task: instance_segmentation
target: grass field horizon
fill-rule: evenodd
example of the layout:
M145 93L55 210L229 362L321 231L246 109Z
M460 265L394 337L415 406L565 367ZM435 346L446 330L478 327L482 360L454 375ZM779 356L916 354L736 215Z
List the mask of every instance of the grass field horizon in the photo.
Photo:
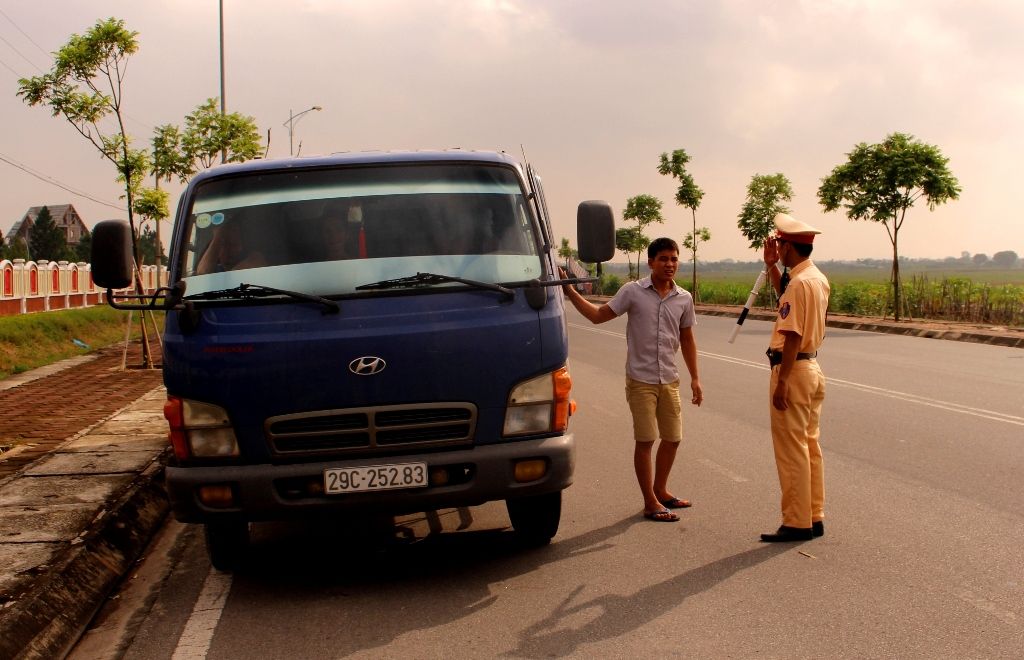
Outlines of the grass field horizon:
M1024 285L1024 268L1019 266L1011 268L988 267L961 263L936 265L932 263L923 264L915 261L900 261L901 278L905 281L915 275L926 276L933 279L952 278L967 278L978 284L999 285ZM870 283L889 282L891 273L891 261L884 264L844 261L814 261L832 282L847 283L862 281ZM707 262L697 261L698 281L723 282L754 280L764 263L757 261L725 261ZM629 270L626 262L609 262L602 265L604 274L628 275ZM685 261L680 263L676 278L681 284L691 280L692 262ZM641 274L646 276L646 262L641 262Z
M903 307L901 317L923 318L1002 325L1016 327L1024 326L1024 267L1002 268L984 265L928 261L900 260ZM865 260L857 262L837 261L814 262L831 281L830 310L836 313L878 317L893 317L891 262L882 264L881 260ZM757 261L740 262L720 261L697 264L698 302L710 304L743 305L763 265ZM629 268L625 262L603 264L604 293L614 292L628 278ZM683 262L677 272L676 281L687 290L692 289L692 262ZM766 288L755 303L761 307L772 305ZM647 263L641 263L641 275L647 275Z

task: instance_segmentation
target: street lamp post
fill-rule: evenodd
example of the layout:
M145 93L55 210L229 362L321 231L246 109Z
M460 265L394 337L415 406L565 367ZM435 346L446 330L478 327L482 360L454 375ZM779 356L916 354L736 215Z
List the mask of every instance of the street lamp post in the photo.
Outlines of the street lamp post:
M225 75L224 48L224 30L223 7L223 0L219 1L219 35L220 57L220 100L221 112L222 118L226 113ZM226 148L222 148L221 153L222 159L221 163L226 163Z
M290 155L294 156L293 133L294 123L302 116L312 111L318 111L323 110L321 106L316 105L312 107L296 114L292 113L291 108L289 111L289 120L283 124L288 128L289 134L289 139Z

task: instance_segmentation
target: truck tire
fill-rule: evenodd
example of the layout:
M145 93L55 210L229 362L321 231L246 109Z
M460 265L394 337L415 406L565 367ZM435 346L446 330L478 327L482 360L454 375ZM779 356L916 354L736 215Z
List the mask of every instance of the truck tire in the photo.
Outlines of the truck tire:
M532 546L546 545L557 532L560 520L561 506L561 491L552 493L511 499L506 500L506 506L510 520L515 531L525 544Z
M230 572L240 567L249 544L249 524L245 521L225 521L227 522L208 523L204 525L206 546L211 563L217 570L224 572Z

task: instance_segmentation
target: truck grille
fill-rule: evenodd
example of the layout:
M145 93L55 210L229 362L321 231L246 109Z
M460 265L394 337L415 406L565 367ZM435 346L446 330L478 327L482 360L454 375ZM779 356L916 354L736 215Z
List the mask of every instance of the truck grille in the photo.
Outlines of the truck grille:
M472 444L476 418L476 406L468 403L440 403L319 411L270 417L265 422L266 434L273 454L280 456L292 456L324 454L354 454L380 452L410 447L425 448Z

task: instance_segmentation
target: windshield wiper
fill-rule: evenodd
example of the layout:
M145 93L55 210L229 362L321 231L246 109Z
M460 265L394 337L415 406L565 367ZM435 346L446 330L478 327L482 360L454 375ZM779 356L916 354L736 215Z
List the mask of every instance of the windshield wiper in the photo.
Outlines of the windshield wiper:
M229 298L251 299L277 295L282 295L297 299L318 303L326 308L324 313L338 313L341 309L337 302L323 297L305 293L286 290L255 284L242 283L235 287L227 289L208 291L192 295L185 296L185 300L215 300Z
M514 291L497 283L488 283L453 276L419 272L412 276L393 279L357 286L355 290L369 290L420 287L452 282L459 283L474 287L498 292L509 298L514 297Z

